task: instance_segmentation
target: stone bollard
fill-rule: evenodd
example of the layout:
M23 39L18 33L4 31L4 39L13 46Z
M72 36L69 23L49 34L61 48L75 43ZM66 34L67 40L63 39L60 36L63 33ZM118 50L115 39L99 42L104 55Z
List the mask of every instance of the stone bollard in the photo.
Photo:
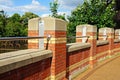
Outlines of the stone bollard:
M109 54L108 54L110 58L113 53L114 45L114 29L112 28L100 28L99 31L99 37L100 35L99 40L108 40L109 42Z
M48 35L51 37L49 41L45 40L47 39L44 40L45 46L48 46L46 47L50 50L52 50L53 54L51 68L51 80L57 80L66 79L66 22L60 19L58 19L50 17L45 17L44 19L43 17L45 29L45 33L43 33L47 36Z
M82 42L86 43L87 42L91 43L90 56L90 62L89 65L90 63L90 68L93 68L96 64L97 60L96 62L96 56L95 58L96 52L96 42L97 36L96 38L97 32L97 27L92 25L86 25L88 24L84 25L81 25L77 26L76 31L76 36L89 36L89 38L85 37L81 38L77 38L76 41L77 42Z

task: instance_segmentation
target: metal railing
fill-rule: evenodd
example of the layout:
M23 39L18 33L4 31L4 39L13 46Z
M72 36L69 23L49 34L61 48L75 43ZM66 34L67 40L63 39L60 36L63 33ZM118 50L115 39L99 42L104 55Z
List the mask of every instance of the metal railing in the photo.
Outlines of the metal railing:
M28 49L28 40L33 39L40 39L47 38L43 36L41 37L4 37L0 38L0 53L8 52L13 51L25 49Z
M0 53L8 52L13 51L25 49L28 49L28 40L34 39L32 40L37 39L42 39L46 38L47 40L46 48L44 49L48 49L48 43L50 39L52 36L48 35L48 36L33 37L1 37L0 40ZM77 38L85 38L85 37L89 38L89 36L69 36L67 37L65 38L67 38L67 42L69 43L73 43L77 41L74 40ZM66 36L58 36L60 37L64 37Z

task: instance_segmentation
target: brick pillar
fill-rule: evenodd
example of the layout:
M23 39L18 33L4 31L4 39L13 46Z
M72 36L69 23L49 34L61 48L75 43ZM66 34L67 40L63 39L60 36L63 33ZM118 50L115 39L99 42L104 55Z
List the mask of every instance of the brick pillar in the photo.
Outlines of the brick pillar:
M100 37L99 35L99 40L108 40L109 42L109 51L108 55L111 56L113 54L114 42L114 29L112 28L101 28L99 29L99 33Z
M76 36L89 36L89 38L83 37L85 38L76 38L76 42L85 42L83 43L87 42L91 43L90 56L90 67L93 68L96 63L96 56L95 58L96 52L96 37L97 39L96 35L97 31L97 27L92 25L79 25L78 27L77 25L76 32ZM82 39L83 39L83 40L82 41Z
M116 29L115 32L115 39L120 39L120 29Z
M96 57L95 57L97 53L96 52L96 45L97 41L96 43L97 39L97 27L92 25L87 25L87 35L89 36L88 41L90 44L91 42L90 55L90 68L96 67L95 66L97 63Z
M107 28L107 33L108 39L107 39L109 42L109 57L110 57L115 53L113 52L114 46L114 29L112 28Z
M58 19L50 17L45 17L44 19L43 17L45 29L45 33L43 34L48 35L52 36L51 37L50 41L49 42L46 40L44 40L45 46L47 45L49 50L52 50L53 52L52 62L51 67L51 80L57 80L66 79L66 22L60 19ZM46 43L48 42L49 44Z
M39 29L38 25L39 27L39 22L40 18L32 18L34 19L30 19L28 22L28 37L38 37L39 35L39 30L37 29ZM32 40L28 40L28 48L31 49L38 49L39 47L39 42L38 44L39 40L37 39L30 39Z

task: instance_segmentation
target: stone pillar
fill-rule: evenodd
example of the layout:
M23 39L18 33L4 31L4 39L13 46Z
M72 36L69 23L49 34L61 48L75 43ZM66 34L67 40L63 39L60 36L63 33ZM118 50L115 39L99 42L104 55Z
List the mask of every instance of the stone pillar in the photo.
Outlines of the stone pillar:
M114 29L112 28L100 28L99 31L99 35L100 35L99 39L102 40L108 40L109 42L109 54L107 55L111 56L113 54L114 44Z
M34 19L30 19L28 22L28 37L38 37L39 35L39 22L40 18L32 18ZM28 48L31 49L38 49L39 47L39 39L30 39L32 40L28 40Z
M87 42L91 43L90 56L89 54L90 58L90 67L93 68L96 63L96 56L95 58L96 52L96 42L97 36L96 38L97 32L97 27L92 25L86 25L88 24L84 25L81 25L77 26L76 31L76 36L89 36L89 38L83 37L85 38L78 38L77 37L76 42ZM86 30L86 31L85 32L85 30ZM83 40L82 41L82 39L83 39Z
M99 31L99 37L98 35L99 40L107 40L108 38L107 32L107 28L100 28Z
M116 29L115 32L115 39L120 39L120 29Z
M66 79L66 22L60 19L49 17L45 17L44 19L43 17L45 29L45 33L43 34L51 36L50 41L49 39L49 43L46 39L44 40L45 46L48 46L48 49L53 51L53 54L51 68L51 80L59 80Z
M78 25L76 28L76 35L77 39L76 37L76 42L81 42L86 43L88 38L87 37L83 37L83 36L87 36L87 25Z

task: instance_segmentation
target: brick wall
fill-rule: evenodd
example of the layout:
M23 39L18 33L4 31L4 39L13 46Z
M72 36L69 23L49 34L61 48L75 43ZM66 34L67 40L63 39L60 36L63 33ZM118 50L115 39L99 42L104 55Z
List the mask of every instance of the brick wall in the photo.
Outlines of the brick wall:
M48 17L47 18L43 18L44 22L45 30L44 34L45 36L50 35L51 37L49 41L47 41L46 37L44 40L45 48L47 44L47 49L51 50L52 52L52 57L50 58L44 59L28 65L12 70L5 73L0 74L0 79L3 80L44 80L70 80L87 69L96 67L100 63L98 62L103 61L111 57L120 52L120 40L116 36L114 40L114 30L109 28L105 28L105 29L103 28L99 30L99 39L97 42L96 32L97 34L97 29L95 26L91 25L84 25L78 26L77 33L76 31L76 36L82 36L82 26L86 27L86 36L89 36L89 38L84 38L87 40L83 42L82 42L82 38L78 38L76 39L76 43L70 44L68 47L66 44L66 22L62 20L54 18ZM28 36L38 36L38 25L36 25L33 27L34 25L32 24L31 24L29 29ZM31 48L38 48L38 40L32 40L28 41L28 47ZM104 30L106 29L106 33L107 38L105 38L101 35L104 35L105 31ZM36 20L39 21L39 18ZM117 33L118 35L118 31L116 31ZM99 44L97 43L99 40ZM38 24L38 23L39 22L35 23ZM71 49L73 50L68 50Z
M103 45L97 46L96 52L97 50L96 54L97 53L96 55L97 61L98 62L105 59L106 57L107 59L107 57L109 54L108 55L109 51L109 46L109 45L107 44Z
M42 60L38 62L31 64L28 65L14 70L1 74L0 75L0 79L3 80L45 80L43 79L49 80L50 78L50 72L51 62L51 58L47 58L47 59Z
M73 78L73 77L87 69L89 66L89 60L90 54L89 56L90 48L85 48L87 49L82 49L80 50L67 53L67 76L69 79Z

